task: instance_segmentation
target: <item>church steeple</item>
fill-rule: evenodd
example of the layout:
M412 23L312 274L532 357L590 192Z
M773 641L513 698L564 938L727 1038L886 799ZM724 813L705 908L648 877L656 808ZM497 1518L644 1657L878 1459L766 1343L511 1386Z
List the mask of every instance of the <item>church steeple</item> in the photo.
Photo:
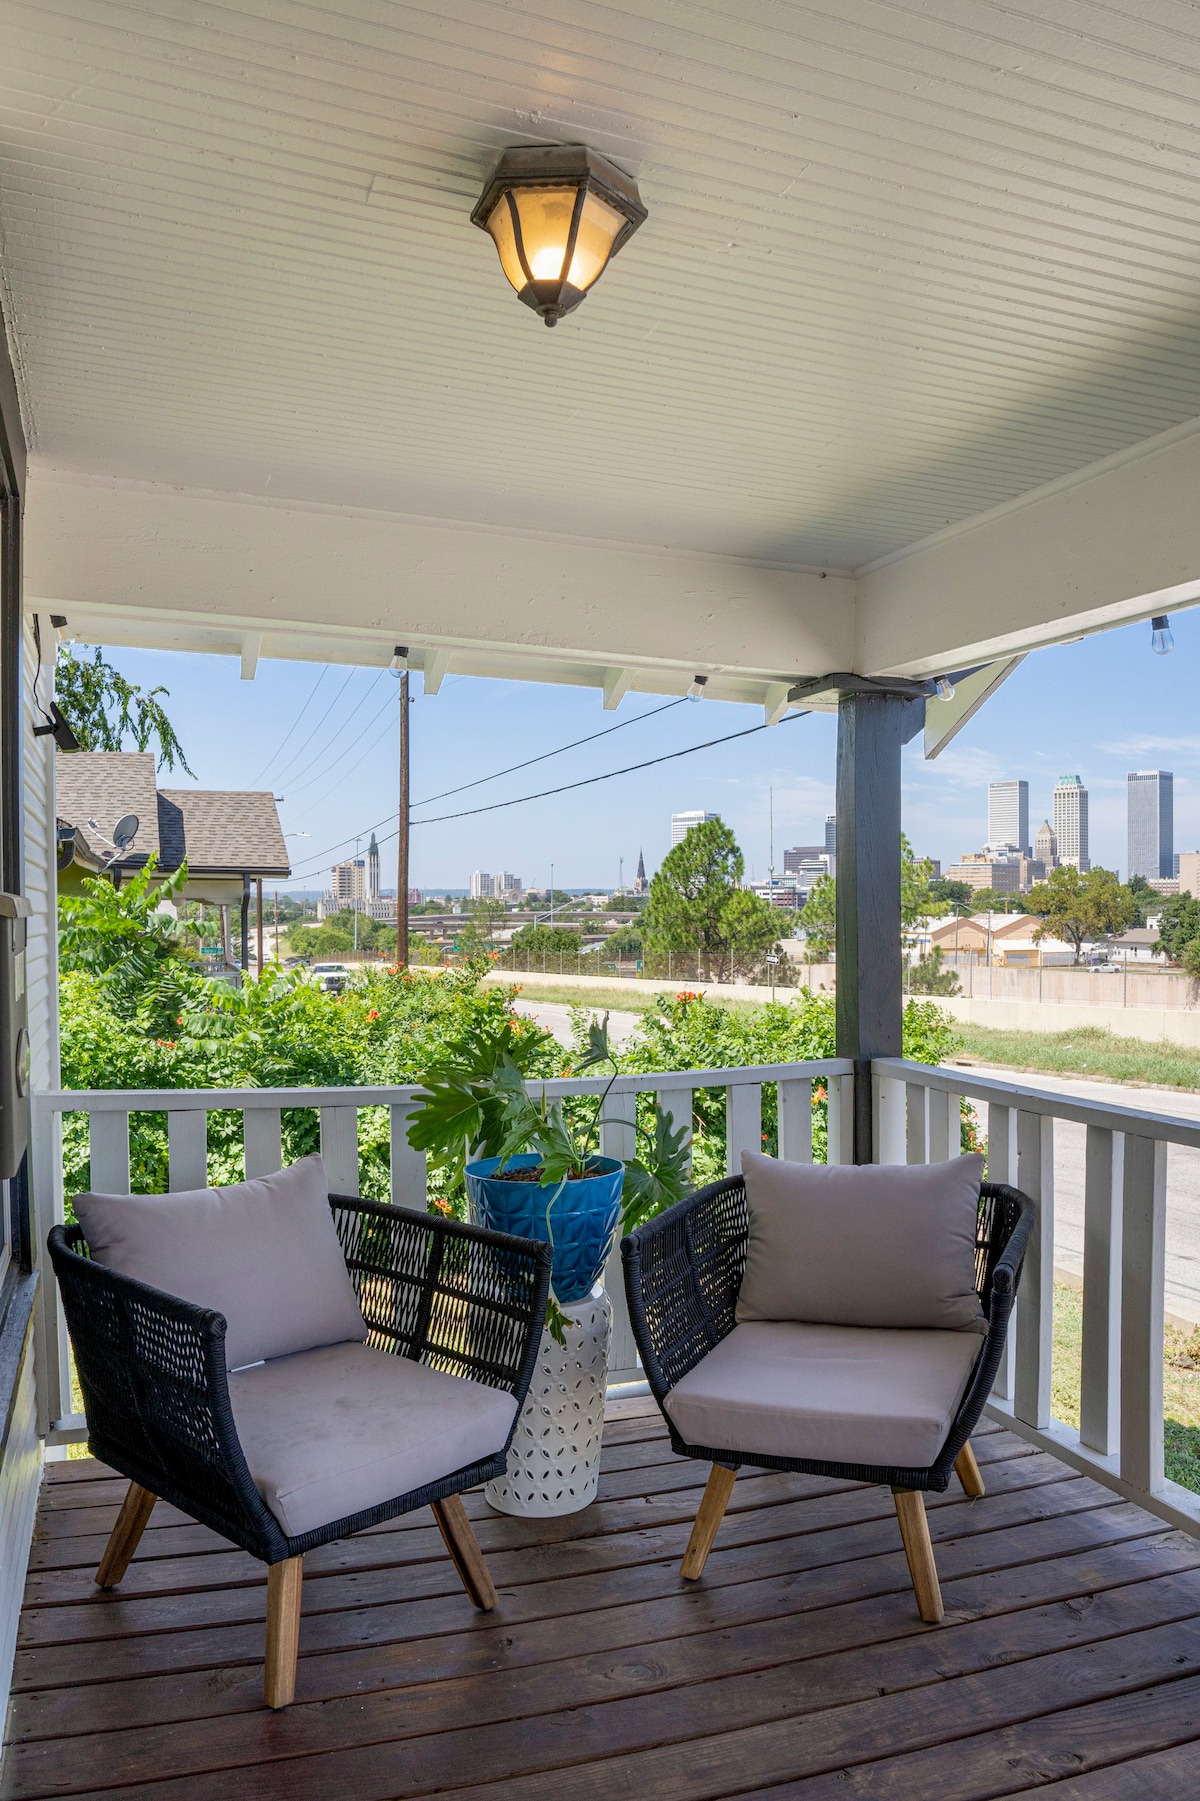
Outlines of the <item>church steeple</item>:
M640 849L637 870L633 886L633 894L640 895L647 893L648 886L644 864L644 855Z

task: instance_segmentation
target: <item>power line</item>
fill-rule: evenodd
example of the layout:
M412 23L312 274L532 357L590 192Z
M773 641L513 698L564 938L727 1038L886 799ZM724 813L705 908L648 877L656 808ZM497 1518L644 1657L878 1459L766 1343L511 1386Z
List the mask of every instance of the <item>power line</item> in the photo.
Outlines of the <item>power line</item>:
M253 789L263 780L286 746L297 729L304 715L329 671L330 665L324 665L321 670L315 683L291 727L281 743L251 784Z
M390 712L391 706L390 694L383 705L358 735L338 755L334 760L316 775L310 777L308 781L301 783L298 790L293 784L289 799L293 799L296 792L300 792L322 780L343 760L378 722L385 712ZM308 803L314 805L319 803Z
M413 826L445 822L527 803L592 785L645 769L670 760L675 760L715 746L737 740L772 728L765 723L672 752L628 766L537 793L429 819L411 821ZM297 873L308 873L320 867L324 857L342 846L336 845L316 855L306 870ZM788 713L779 723L785 723L789 720L808 716L808 710ZM364 836L367 830L377 830L386 820L365 829L357 836ZM386 843L397 834L398 828L386 835L380 842Z
M345 680L307 739L305 745L298 749L291 759L274 777L273 785L277 784L293 766L297 757L303 754L303 749L310 745L313 739L320 730L337 704L356 672L353 666L348 672Z
M296 781L305 776L315 766L319 764L344 732L354 723L363 702L387 674L387 670L378 672L374 681L370 683L363 693L355 699L354 705L346 720L339 724L327 742L320 747L313 757L299 769L295 771L292 780ZM352 668L347 679L335 700L334 704L347 687L350 679L358 672ZM326 770L321 770L313 780L320 780ZM277 781L282 780L283 771L276 777ZM328 717L331 706L324 717ZM327 764L326 769L332 766Z
M630 725L652 718L685 702L688 697L683 696L643 713L632 716L600 731L492 774L412 804L417 807L433 803L523 769L609 735Z

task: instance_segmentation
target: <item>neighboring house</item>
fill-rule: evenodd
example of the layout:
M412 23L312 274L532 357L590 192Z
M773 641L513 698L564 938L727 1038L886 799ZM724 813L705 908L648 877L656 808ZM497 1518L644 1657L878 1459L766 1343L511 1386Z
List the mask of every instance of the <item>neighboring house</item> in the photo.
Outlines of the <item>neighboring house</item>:
M1040 922L1037 917L1023 914L992 914L990 929L990 946L992 958L997 964L1018 966L1070 962L1074 954L1070 946L1057 939L1035 941L1033 934ZM928 941L930 948L940 948L945 955L971 953L975 956L986 958L989 948L989 919L987 913L970 917L939 919L930 931Z
M274 796L270 792L158 789L152 753L129 752L109 753L82 752L56 757L56 806L59 846L59 892L77 891L82 877L106 872L119 882L123 876L143 867L151 853L157 853L157 868L166 875L187 861L189 874L183 898L223 906L238 905L253 881L286 879L291 872ZM113 856L113 831L119 821L130 814L138 820L136 835L121 853Z

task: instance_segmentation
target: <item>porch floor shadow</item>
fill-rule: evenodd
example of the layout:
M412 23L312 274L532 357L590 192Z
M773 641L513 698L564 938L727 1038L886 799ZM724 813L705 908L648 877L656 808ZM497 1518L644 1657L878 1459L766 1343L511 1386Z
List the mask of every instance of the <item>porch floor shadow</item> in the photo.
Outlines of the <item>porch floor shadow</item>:
M501 1598L489 1616L472 1610L427 1509L308 1556L296 1704L279 1715L263 1709L264 1567L160 1503L120 1591L102 1595L91 1581L126 1485L91 1460L50 1466L43 1489L22 1617L0 1790L2 1797L99 1796L147 1801L374 1801L450 1794L457 1801L687 1801L745 1795L783 1801L958 1801L1046 1792L1056 1801L1151 1801L1200 1794L1200 1544L991 1424L974 1439L988 1494L971 1504L956 1484L929 1504L947 1614L937 1628L919 1622L888 1490L799 1476L742 1473L702 1581L684 1585L677 1572L708 1468L673 1457L652 1403L626 1400L609 1409L599 1501L572 1518L533 1522L493 1514L479 1492L465 1498Z

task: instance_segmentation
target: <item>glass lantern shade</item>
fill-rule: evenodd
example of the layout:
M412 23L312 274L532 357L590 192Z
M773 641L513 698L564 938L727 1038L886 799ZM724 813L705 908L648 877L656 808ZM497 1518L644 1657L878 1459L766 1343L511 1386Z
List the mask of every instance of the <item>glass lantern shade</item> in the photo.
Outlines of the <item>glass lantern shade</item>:
M505 276L520 298L551 325L579 304L604 270L612 256L645 216L632 181L595 154L572 147L506 152L472 217L493 238ZM604 179L608 168L619 179L618 189Z

